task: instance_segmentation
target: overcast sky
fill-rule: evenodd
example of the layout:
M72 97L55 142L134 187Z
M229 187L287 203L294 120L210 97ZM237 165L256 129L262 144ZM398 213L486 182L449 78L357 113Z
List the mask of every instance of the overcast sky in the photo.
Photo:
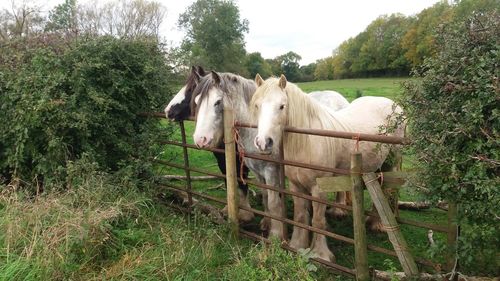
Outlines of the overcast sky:
M395 13L401 13L405 15L414 15L426 8L431 6L440 0L304 0L300 1L282 0L269 0L265 1L253 0L236 0L241 16L249 21L249 32L245 37L247 52L260 52L264 58L272 58L290 51L294 51L302 57L301 64L307 64L331 55L332 51L345 40L355 36L366 28L368 24L381 15ZM156 0L164 5L167 9L167 15L162 27L162 35L174 45L178 45L184 36L183 32L177 29L177 20L179 16L195 0ZM46 12L56 5L64 2L64 0L33 0L40 2ZM11 1L7 0L0 0L0 7L8 8ZM76 0L80 3L84 3L88 0Z

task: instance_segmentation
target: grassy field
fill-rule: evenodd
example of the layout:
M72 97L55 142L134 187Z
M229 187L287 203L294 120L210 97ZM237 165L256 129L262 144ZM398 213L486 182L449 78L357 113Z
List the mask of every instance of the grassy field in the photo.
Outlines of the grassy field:
M385 96L393 98L397 98L401 91L400 84L405 79L385 79L356 79L333 81L323 81L298 84L304 91L325 90L335 90L343 94L351 101L359 90L364 95ZM419 257L430 259L431 255L429 249L426 230L411 226L403 225L401 228L414 254ZM430 209L417 212L411 211L401 211L401 218L441 224L446 224L446 213L438 209ZM189 152L190 165L215 172L219 172L213 156L210 152L191 150ZM330 246L334 250L338 263L352 268L354 263L353 254L354 250L352 246L338 241L329 240ZM375 268L388 270L390 267L401 271L397 259L369 251L369 264ZM214 181L195 182L193 186L197 190L202 191L214 196L224 198L225 192L221 185L221 181L213 180ZM339 221L328 218L329 229L336 233L351 237L353 237L351 216ZM368 242L389 249L393 249L385 234L377 234L369 233ZM168 153L163 156L182 164L181 149L168 147ZM400 193L401 200L408 201L418 200L419 196L412 191L403 189ZM188 138L188 142L192 143L192 134L194 130L194 123L185 121ZM434 237L439 246L445 242L445 235L435 232ZM184 172L175 169L163 168L162 173L175 174ZM256 197L252 197L252 206L258 209L263 209ZM256 231L259 217L255 222L243 227ZM406 155L404 167L411 167L411 157ZM365 197L365 206L367 209L372 205L366 192ZM291 208L293 204L288 197L289 217L293 217ZM443 262L440 258L432 257L432 261ZM180 140L179 133L173 138ZM183 182L178 182L177 185L183 185Z
M299 86L303 91L308 92L324 90L334 90L340 93L350 101L351 101L356 97L357 93L361 93L364 96L381 96L393 99L400 95L401 91L401 83L409 78L369 78L367 79L349 79L339 80L321 81L298 83Z

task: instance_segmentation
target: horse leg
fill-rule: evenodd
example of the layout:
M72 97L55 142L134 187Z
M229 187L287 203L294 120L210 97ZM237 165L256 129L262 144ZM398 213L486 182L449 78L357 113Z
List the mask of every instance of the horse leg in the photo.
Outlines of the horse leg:
M309 225L309 208L310 204L309 200L293 196L294 208L294 221ZM309 231L300 227L294 226L293 229L292 237L290 242L290 246L295 249L308 248L309 244ZM291 191L299 192L304 194L304 190L289 179L289 187Z
M333 207L331 207L327 212L329 216L330 216L336 219L341 219L347 216L348 212L345 210L339 208ZM350 198L350 193L346 192L336 192L336 198L335 202L339 204L346 205L347 205L351 202L348 202L348 194Z
M278 217L282 217L282 209L280 193L272 190L267 190L268 210L270 214ZM279 237L282 239L286 239L286 237L283 237L283 222L273 219L271 219L269 234L270 237ZM278 174L275 167L267 167L265 171L266 180L266 184L276 187L278 187L279 183L276 176Z
M268 193L267 189L261 189L263 208L264 206L264 212L268 213L269 212L268 203ZM260 228L263 232L267 232L270 228L271 222L270 218L266 217L265 217L261 219L260 224ZM255 171L254 172L257 181L264 184L266 183L265 178Z
M244 206L249 208L251 207L249 202L248 193L248 184L238 181L239 201L239 206ZM236 160L237 179L239 180L242 175L244 179L248 179L248 169L244 164L242 167L239 156ZM252 212L245 210L239 209L238 217L240 221L245 223L253 220L254 216Z
M326 238L323 234L314 233L311 245L312 252L322 259L329 261L334 261L335 257L328 247ZM321 203L316 202L312 202L313 212L312 222L312 226L321 229L326 229L326 219L325 217L326 205ZM319 198L326 199L326 194L320 190L318 186L316 185L312 187L312 196Z

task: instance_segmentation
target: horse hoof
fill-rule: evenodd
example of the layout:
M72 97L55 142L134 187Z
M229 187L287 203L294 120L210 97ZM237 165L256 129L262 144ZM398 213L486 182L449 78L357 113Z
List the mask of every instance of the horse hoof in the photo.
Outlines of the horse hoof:
M228 206L227 205L221 210L222 214L227 215L228 213Z
M377 218L369 217L366 221L367 229L368 227L369 231L376 233L385 233L386 231L381 221Z
M335 263L336 261L336 259L333 253L328 249L319 249L313 248L312 251L314 257L317 257L324 260Z
M332 207L326 211L327 215L333 218L337 219L341 219L345 218L348 214L348 212L344 210L339 208Z

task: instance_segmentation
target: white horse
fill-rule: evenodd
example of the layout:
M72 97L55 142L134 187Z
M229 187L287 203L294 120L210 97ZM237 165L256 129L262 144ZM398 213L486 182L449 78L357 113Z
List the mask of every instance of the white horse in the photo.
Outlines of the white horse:
M303 128L328 129L338 131L343 131L378 134L381 126L388 126L391 121L390 117L394 112L401 113L401 109L395 105L392 100L381 97L362 97L355 100L347 107L337 112L333 112L320 105L314 100L309 98L294 83L288 83L283 75L279 78L269 78L264 82L256 80L258 87L251 102L254 118L258 118L258 133L254 141L255 147L263 153L276 153L281 139L283 140L285 159L310 164L346 169L350 169L350 153L355 150L355 140L322 137L291 133L283 134L283 126L291 126ZM335 176L330 173L290 166L286 166L285 173L289 180L290 190L300 192L307 193L320 198L325 198L325 194L320 190L316 182L316 177ZM372 142L361 142L358 147L363 156L363 172L375 171L381 167L389 152L389 148ZM310 248L321 258L327 260L334 260L334 255L328 248L325 236L315 233ZM298 248L309 248L309 232L305 229L294 226L290 247ZM309 219L306 200L294 196L294 220L309 225ZM313 209L312 226L322 229L326 229L325 210L327 206L313 201ZM400 123L391 135L404 136L404 125Z
M208 75L202 78L193 93L192 103L193 111L196 111L197 120L193 139L197 146L202 147L214 147L223 142L223 108L228 107L233 108L235 115L235 119L242 122L251 122L249 106L250 100L256 88L256 84L253 81L231 73L220 73L212 72L212 75ZM279 183L278 173L279 165L273 163L247 158L245 158L245 163L255 175L257 180L262 183L277 187ZM265 211L277 216L281 216L281 199L278 192L271 191L263 192ZM241 140L246 152L257 152L253 145L253 140L256 134L256 130L249 128L240 128L240 134ZM265 219L261 226L265 229L269 228L269 235L283 238L283 227L282 223L276 220L271 220ZM331 99L338 99L340 104L348 104L344 97L340 95L333 95ZM258 75L258 79L263 80Z

